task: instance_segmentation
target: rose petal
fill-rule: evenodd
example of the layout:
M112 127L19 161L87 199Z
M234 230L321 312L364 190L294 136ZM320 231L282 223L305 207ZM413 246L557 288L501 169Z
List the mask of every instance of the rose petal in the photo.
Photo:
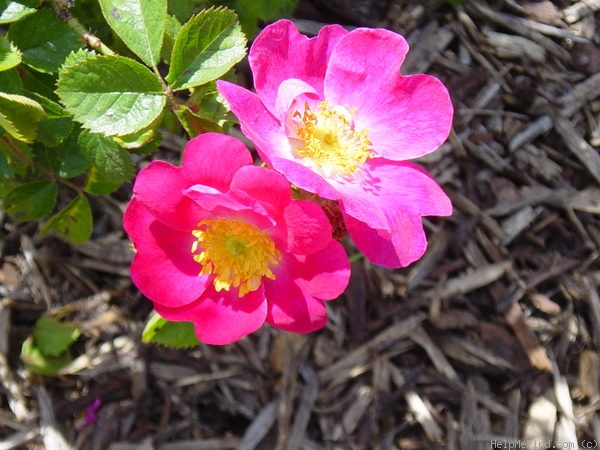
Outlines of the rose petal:
M241 298L237 298L237 290L216 292L211 286L202 296L199 300L185 307L177 308L169 308L159 305L154 306L159 315L168 320L193 322L198 339L202 342L215 345L223 345L231 343L244 337L260 328L265 321L267 306L262 288L247 294Z
M209 280L204 276L199 276L200 266L192 257L191 248L194 238L191 234L172 229L157 221L143 204L134 198L127 207L124 216L124 228L131 238L136 249L130 269L132 281L146 297L157 303L173 307L184 305L196 300L206 288Z
M323 80L330 54L339 40L349 32L338 25L330 25L322 28L317 37L311 39L299 33L293 22L286 20L280 20L266 27L256 38L249 52L249 62L253 74L256 91L268 110L275 115L277 110L276 105L280 85L286 80L293 78L302 80L312 87L322 97Z
M330 300L340 295L348 285L350 271L350 266L343 247L337 241L333 241L324 249L311 255L295 257L289 254L277 268L275 272L276 280L265 280L265 294L269 304L269 308L266 321L271 325L284 330L300 333L307 333L321 328L326 325L327 318L325 306L322 300Z
M296 201L287 206L284 213L286 224L288 228L288 235L287 239L288 251L300 255L307 255L321 250L332 241L332 228L330 223L320 206L313 202L307 201Z
M191 186L198 184L205 185L221 191L227 191L236 169L253 163L249 152L240 141L230 136L216 133L205 133L189 141L184 150L182 166L176 167L161 161L154 161L138 174L133 190L136 197L162 222L172 227L182 230L190 229L201 219L203 214L201 209L184 195L184 191Z
M349 216L345 216L345 221L348 232L359 250L373 263L384 267L397 268L407 266L421 257L425 252L427 243L420 216L409 215L405 216L398 215L390 230L379 230L371 228L367 225Z
M338 184L338 190L344 194L341 203L341 209L347 214L375 229L389 230L397 214L446 216L452 214L452 206L450 200L438 184L428 173L418 166L409 162L396 162L379 158L368 160L364 165L358 181Z
M432 76L424 75L403 76L398 72L408 50L408 45L402 36L384 29L356 29L341 39L331 55L325 78L325 98L332 103L356 109L355 122L357 129L370 129L368 137L376 156L397 160L405 160L421 156L434 150L446 140L452 124L453 109L448 92L441 82Z

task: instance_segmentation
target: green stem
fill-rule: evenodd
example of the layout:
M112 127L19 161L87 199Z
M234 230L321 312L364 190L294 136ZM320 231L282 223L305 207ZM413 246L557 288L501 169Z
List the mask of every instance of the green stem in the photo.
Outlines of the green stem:
M84 41L92 48L98 51L104 55L115 55L115 52L113 51L107 46L97 37L86 29L59 0L52 0L53 5L56 12L57 16L76 32L81 35Z

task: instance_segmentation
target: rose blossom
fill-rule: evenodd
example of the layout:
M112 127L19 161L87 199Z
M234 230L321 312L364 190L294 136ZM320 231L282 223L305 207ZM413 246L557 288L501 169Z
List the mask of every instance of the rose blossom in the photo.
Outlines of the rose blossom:
M292 332L305 333L324 327L327 319L324 301L340 296L348 283L349 264L343 247L331 237L331 225L318 205L304 200L293 200L289 183L280 175L266 168L254 166L249 151L234 137L207 132L191 140L185 148L181 168L162 161L153 161L138 174L133 190L134 196L124 214L124 226L136 249L131 266L131 276L134 283L154 304L156 311L167 320L193 322L199 339L209 344L226 344L239 339L258 329L265 321L275 327Z
M360 250L374 263L389 267L403 267L421 257L427 247L421 217L427 215L446 216L452 213L451 201L427 172L408 160L430 153L447 138L452 122L453 109L446 89L437 78L425 75L402 76L399 70L409 47L402 36L387 30L359 28L349 32L337 25L324 26L317 37L310 39L299 33L292 21L281 20L263 29L252 45L249 56L256 94L231 83L219 80L218 89L240 121L242 131L255 144L262 159L297 187L339 204L348 232Z

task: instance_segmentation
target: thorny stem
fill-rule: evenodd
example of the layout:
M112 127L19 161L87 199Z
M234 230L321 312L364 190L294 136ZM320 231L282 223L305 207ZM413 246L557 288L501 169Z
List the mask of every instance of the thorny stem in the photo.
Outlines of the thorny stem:
M64 2L59 0L53 0L52 2L56 13L59 19L66 23L69 27L82 36L83 40L92 48L98 51L104 55L115 55L115 53L98 38L87 30L70 12Z
M44 166L26 157L11 140L4 136L1 137L2 141L6 144L8 148L23 164L32 166L39 171L43 172L51 177L53 181L60 183L70 188L75 191L80 195L83 195L84 189L68 180L62 178L54 173Z

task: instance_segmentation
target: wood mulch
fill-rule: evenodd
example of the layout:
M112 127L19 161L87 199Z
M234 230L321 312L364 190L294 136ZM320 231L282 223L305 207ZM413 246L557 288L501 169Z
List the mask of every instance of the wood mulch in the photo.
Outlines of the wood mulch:
M178 351L140 343L140 334L151 306L130 284L127 270L132 251L121 227L121 214L130 194L128 186L109 198L96 198L93 207L97 219L93 239L81 246L69 246L55 238L38 238L34 224L19 224L1 217L0 247L0 449L153 450L284 449L288 450L553 448L593 448L600 439L600 117L600 0L469 0L455 7L443 0L325 1L304 1L295 16L300 28L310 33L326 22L388 27L405 35L412 47L402 71L437 75L448 85L456 109L454 130L441 149L421 160L451 196L456 210L451 218L425 220L430 246L423 260L403 270L387 270L356 260L349 289L341 298L330 303L330 321L324 330L308 335L287 334L266 327L238 343L222 347L203 346ZM39 315L48 312L77 323L83 332L73 349L74 360L58 378L35 376L25 371L19 357L20 347ZM176 161L182 146L181 139L168 135L159 156ZM97 418L86 422L84 416L96 407Z

